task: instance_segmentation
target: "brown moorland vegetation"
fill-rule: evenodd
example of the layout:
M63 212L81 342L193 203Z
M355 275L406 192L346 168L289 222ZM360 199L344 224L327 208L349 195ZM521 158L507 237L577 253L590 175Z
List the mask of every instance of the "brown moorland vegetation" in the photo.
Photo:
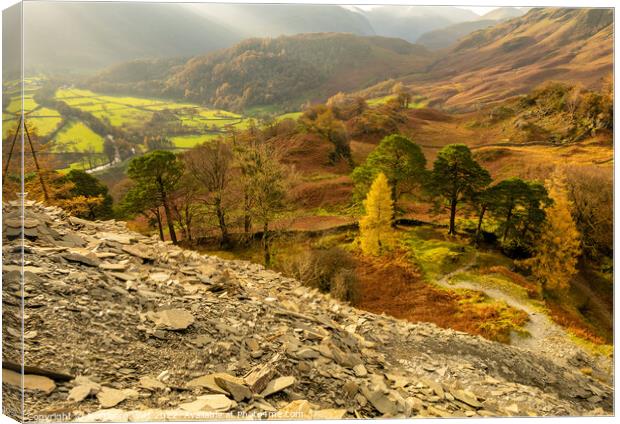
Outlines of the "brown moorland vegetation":
M600 87L600 78L611 72L613 65L613 9L544 8L531 10L525 15L486 29L477 31L464 38L430 68L430 73L405 78L404 82L417 89L423 89L431 104L453 109L468 110L476 109L480 105L487 104L530 91L532 87L548 80L578 81L588 87Z
M454 291L437 288L424 280L417 269L404 258L381 258L371 261L366 257L362 258L358 257L356 271L359 297L354 306L379 314L383 313L414 322L431 322L441 327L453 329L479 335L492 340L509 342L511 331L518 331L527 320L527 314L507 306L499 302L486 301L482 293L464 290Z

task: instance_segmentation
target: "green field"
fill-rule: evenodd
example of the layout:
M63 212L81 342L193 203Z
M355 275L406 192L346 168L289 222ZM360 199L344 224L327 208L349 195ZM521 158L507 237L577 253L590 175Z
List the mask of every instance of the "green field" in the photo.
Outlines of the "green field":
M103 152L103 138L99 135L95 133L87 126L81 122L71 122L60 131L54 140L55 144L53 149L57 152L80 151L84 152L91 148L95 153L99 153Z
M165 100L123 96L102 95L88 90L70 88L62 88L56 91L55 97L73 107L91 113L97 118L108 121L112 126L118 126L141 127L152 118L155 112L171 111L184 127L188 127L197 132L202 132L207 129L224 130L229 127L242 128L247 120L240 115L227 111L207 108L196 104L171 102Z
M193 135L179 136L171 137L170 139L174 144L176 148L181 149L188 149L208 141L213 140L220 136L219 134L208 134L206 135Z
M18 96L12 98L11 101L5 110L7 113L14 114L19 114L22 108L21 98ZM32 97L32 95L24 95L23 108L24 112L32 111L38 106Z
M366 100L366 103L371 107L379 106L388 103L389 100L395 99L396 95L388 95L380 97L369 99ZM413 96L409 104L409 109L417 109L421 108L426 107L427 103L426 99L421 96Z
M302 114L302 112L290 112L278 116L274 119L276 119L276 121L281 121L287 119L297 120Z

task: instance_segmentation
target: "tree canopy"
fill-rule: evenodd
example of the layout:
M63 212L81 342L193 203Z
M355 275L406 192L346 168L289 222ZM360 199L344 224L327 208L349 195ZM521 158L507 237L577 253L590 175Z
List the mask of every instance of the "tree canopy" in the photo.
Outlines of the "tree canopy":
M391 190L389 186L387 177L383 173L379 173L373 182L364 203L365 215L360 221L360 243L362 251L366 254L371 255L378 255L391 247L393 239L392 219L393 217L393 201L391 197Z
M139 157L133 158L129 164L127 171L127 175L137 183L141 191L153 190L157 197L159 203L164 209L171 239L175 243L177 242L172 213L170 207L170 201L169 197L176 187L179 180L183 173L182 161L178 160L174 153L167 151L156 150Z
M96 202L87 202L86 206L86 210L82 217L93 220L110 218L112 215L112 198L108 192L108 187L95 177L82 170L73 169L64 177L73 184L70 190L70 194L74 197L82 196L86 198L101 198Z
M387 179L392 191L393 201L397 202L403 194L410 193L423 182L427 172L425 168L426 160L421 148L407 137L397 134L393 134L382 139L379 145L370 153L365 162L354 170L351 176L355 184L355 194L358 199L364 199L371 185L379 173L383 173Z
M572 204L569 200L565 182L562 177L556 176L549 183L549 191L553 204L545 209L546 219L542 226L542 230L535 244L534 256L525 262L532 270L533 275L540 281L546 290L556 291L566 289L569 285L571 276L577 272L576 268L577 260L581 252L579 232L571 214Z
M455 234L455 220L457 205L460 201L466 198L472 198L476 192L483 190L491 181L490 175L473 157L469 148L462 144L452 144L444 147L439 153L434 163L428 187L431 193L445 199L450 205L450 219L449 234Z

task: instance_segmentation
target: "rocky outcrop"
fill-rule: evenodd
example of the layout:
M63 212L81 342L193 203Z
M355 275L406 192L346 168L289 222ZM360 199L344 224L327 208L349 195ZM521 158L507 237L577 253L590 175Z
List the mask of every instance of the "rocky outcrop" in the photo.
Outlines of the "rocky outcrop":
M3 330L5 381L3 385L6 411L18 415L20 379L13 374L21 362L20 344L23 339L28 384L25 391L25 419L54 419L92 421L219 419L226 417L281 418L453 417L612 414L613 391L609 385L568 366L558 366L544 356L425 323L410 323L357 310L259 265L206 256L128 231L123 222L92 222L70 217L57 208L27 203L24 228L15 204L4 206ZM22 234L25 284L20 286ZM23 338L20 315L23 298Z

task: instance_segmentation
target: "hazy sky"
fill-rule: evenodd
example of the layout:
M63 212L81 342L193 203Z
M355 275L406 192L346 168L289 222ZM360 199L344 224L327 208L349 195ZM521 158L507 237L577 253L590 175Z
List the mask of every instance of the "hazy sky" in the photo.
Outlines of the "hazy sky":
M485 7L469 6L465 6L458 5L454 6L458 8L470 10L477 14L481 16L495 9L497 9L497 7ZM377 7L380 7L380 5L357 5L353 6L361 9L364 10L370 10Z
M481 16L497 8L498 7L480 7L460 6L455 6L457 7L470 10L477 14Z

